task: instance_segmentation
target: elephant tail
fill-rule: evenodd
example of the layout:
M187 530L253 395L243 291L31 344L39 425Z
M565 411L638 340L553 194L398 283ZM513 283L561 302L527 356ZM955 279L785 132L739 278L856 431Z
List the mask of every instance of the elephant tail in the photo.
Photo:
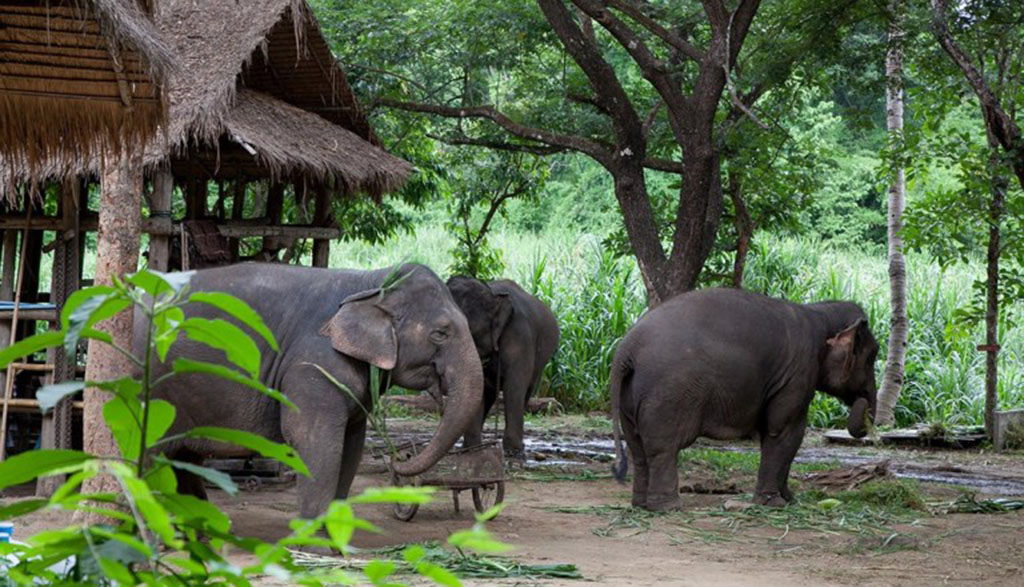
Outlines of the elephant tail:
M622 445L620 427L620 400L624 381L631 373L631 369L622 355L626 354L619 352L614 359L610 376L610 394L611 414L615 455L615 460L612 465L611 470L616 479L621 483L625 482L628 466L628 456Z

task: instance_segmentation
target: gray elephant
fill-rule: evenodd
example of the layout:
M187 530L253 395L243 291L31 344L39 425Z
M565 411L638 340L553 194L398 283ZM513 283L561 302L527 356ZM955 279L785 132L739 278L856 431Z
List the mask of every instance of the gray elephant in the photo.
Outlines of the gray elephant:
M559 337L559 329L556 318L547 305L525 291L512 280L499 280L486 283L467 277L452 277L447 283L455 301L465 315L484 369L484 394L483 409L475 424L466 434L465 444L470 445L478 444L481 440L482 428L487 415L496 400L499 389L504 392L505 412L505 424L503 443L505 453L516 458L524 456L524 414L527 403L535 390L545 366L555 352Z
M857 438L867 433L866 416L874 417L876 388L874 366L878 348L861 307L849 302L826 302L802 305L736 289L707 289L678 295L647 313L626 334L614 356L610 379L611 403L617 462L613 469L620 481L625 477L627 462L620 443L619 421L634 464L633 505L653 510L677 509L680 505L677 455L700 436L723 440L758 434L762 447L754 502L779 507L793 498L787 484L791 463L803 439L809 405L816 389L837 397L850 407L847 430Z
M248 431L293 446L311 471L313 478L300 477L298 487L299 513L308 519L324 512L331 499L346 498L361 459L366 431L365 413L352 397L336 388L313 364L319 365L358 396L362 406L370 407L369 364L390 372L390 382L411 389L441 388L448 394L448 406L429 445L412 459L393 465L401 475L416 475L433 466L478 419L482 403L483 375L467 322L444 284L428 267L405 264L396 270L405 277L383 291L382 286L395 270L353 271L251 263L197 271L190 283L191 290L228 292L248 303L261 315L279 343L279 352L272 352L260 336L253 336L261 350L260 381L284 393L300 410L294 411L251 389L198 373L176 377L155 389L155 394L173 403L178 411L172 434L208 424ZM171 457L194 462L209 456L249 456L243 449L194 438L167 448ZM155 372L158 377L179 356L225 364L223 353L182 338ZM203 304L188 304L185 316L226 317L220 311ZM205 496L197 477L179 475L181 490ZM135 341L138 346L143 329L137 328Z

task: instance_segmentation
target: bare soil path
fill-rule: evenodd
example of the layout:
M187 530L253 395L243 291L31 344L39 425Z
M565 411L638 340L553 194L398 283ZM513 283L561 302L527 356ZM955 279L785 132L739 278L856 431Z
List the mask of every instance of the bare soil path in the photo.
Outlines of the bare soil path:
M865 522L838 509L828 515L829 524L805 517L808 507L763 515L746 515L737 505L749 496L684 493L685 512L656 516L628 510L629 488L610 479L599 449L586 457L536 446L525 469L512 470L506 493L507 508L487 527L501 539L517 547L513 554L520 561L542 564L572 563L578 566L586 581L542 580L543 585L846 586L1024 585L1024 513L974 514L934 514L926 511ZM422 507L411 523L397 521L387 506L361 506L356 512L382 529L382 534L357 533L355 546L371 548L431 540L443 542L451 532L472 525L472 499L464 493L461 513L455 513L449 493L439 492L437 502ZM211 498L231 516L237 533L273 540L284 535L295 512L294 487L269 485L231 497L213 490ZM1024 481L1024 459L1019 455L994 455L980 451L963 452L854 449L853 456L870 460L885 458L929 469L954 468ZM684 462L684 483L749 492L753 482L748 464L750 444L698 448L701 459L735 451L741 456L718 467L699 460ZM581 425L578 419L557 419L531 427L530 437L551 444L587 446L607 441L606 431ZM59 512L42 512L17 522L18 537L68 522ZM921 482L919 491L932 503L954 500L964 490L944 484ZM810 438L807 448L821 452L818 469L841 463L852 449L829 449ZM354 490L387 483L387 477L368 467L357 478ZM399 434L427 434L432 428L430 422L412 422L395 427ZM529 580L467 580L468 585L531 584ZM804 481L797 492L802 495L811 487Z

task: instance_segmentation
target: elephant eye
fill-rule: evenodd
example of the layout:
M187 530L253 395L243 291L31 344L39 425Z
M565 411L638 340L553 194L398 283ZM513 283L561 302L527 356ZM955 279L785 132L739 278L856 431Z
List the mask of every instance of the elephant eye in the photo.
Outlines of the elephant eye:
M438 329L433 331L430 336L433 343L440 344L445 342L449 339L449 334L446 330L442 329Z

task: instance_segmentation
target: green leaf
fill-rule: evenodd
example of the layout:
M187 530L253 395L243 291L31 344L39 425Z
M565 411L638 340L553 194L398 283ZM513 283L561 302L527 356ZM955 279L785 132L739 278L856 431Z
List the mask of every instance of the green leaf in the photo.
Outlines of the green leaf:
M85 388L85 382L79 381L71 381L62 383L45 385L37 391L36 396L41 410L44 414L51 409L65 397L81 390Z
M145 473L144 478L146 482L153 491L165 494L177 493L177 478L172 467L165 462L148 468Z
M155 298L166 293L177 293L188 284L196 271L165 273L150 269L143 269L132 275L128 276L126 280Z
M135 506L148 525L150 529L162 539L165 544L175 549L180 549L182 545L181 541L177 539L167 510L157 501L146 483L132 474L128 468L122 465L122 467L110 467L125 487L126 491L134 502Z
M267 387L257 379L249 377L232 369L222 365L183 358L177 358L173 364L174 373L203 373L213 375L254 389L272 398L293 410L298 410L297 406L282 393Z
M103 412L104 420L110 429L125 459L133 461L139 458L141 430L143 420L142 403L135 399L128 399L118 396L104 403ZM146 446L151 446L164 435L173 423L176 411L173 405L164 400L158 399L150 401L149 410L149 419L147 423Z
M410 564L414 564L423 559L426 555L426 551L422 545L415 544L407 547L402 551L403 559Z
M505 507L505 503L498 503L493 506L484 512L475 515L476 521L482 523L488 521L496 517Z
M395 565L392 561L376 560L372 560L365 566L364 571L365 576L375 585L379 585L388 577L394 573L395 569Z
M415 568L417 573L422 576L429 578L437 584L449 587L461 587L461 583L456 576L442 567L433 563L427 562L419 562Z
M387 503L410 504L425 504L432 501L432 497L436 489L428 486L419 487L413 486L403 487L369 487L363 493L348 500L351 504L372 504Z
M66 352L71 355L74 351L79 339L85 331L92 332L92 326L113 316L132 305L132 301L124 297L117 291L103 295L99 295L86 299L70 314L68 326L65 331L64 344Z
M307 477L312 477L308 469L294 449L288 445L276 443L261 436L240 430L218 427L197 427L188 431L184 436L190 438L204 438L234 444L251 450L268 458L272 458L284 464L299 473Z
M134 576L126 566L114 560L100 556L97 561L104 575L109 579L113 581L113 584L132 585L137 583Z
M212 483L225 492L233 496L237 494L238 488L229 475L214 469L190 463L168 459L162 456L157 456L154 461L166 464L174 468L182 470L196 475Z
M229 294L221 292L195 292L189 298L188 302L196 302L211 305L230 315L263 337L274 351L279 351L277 342L273 334L264 322L261 316L245 302L238 298Z
M61 314L61 330L67 331L70 326L71 321L71 317L79 308L82 303L93 298L101 298L117 292L114 287L103 285L98 285L85 288L73 292L64 303Z
M29 356L41 350L53 347L60 346L64 341L64 333L56 331L48 331L24 339L0 351L0 368L4 368L10 363L25 356Z
M231 523L229 517L213 504L209 502L190 495L178 494L162 495L160 500L168 511L183 521L188 522L194 526L202 528L209 528L222 533L230 532Z
M86 383L86 387L91 387L100 389L111 393L116 396L126 399L136 399L141 392L142 387L139 381L130 377L122 377L122 378L100 382L95 382L91 381Z
M325 515L325 527L336 548L346 551L354 533L357 529L373 532L380 532L375 526L367 521L356 517L350 504L343 501L335 501L330 504Z
M448 543L459 549L464 549L484 553L498 553L505 552L511 549L512 547L495 539L482 526L478 525L471 529L456 531L449 536Z
M29 500L17 501L5 506L0 507L0 521L10 520L36 511L45 507L49 504L49 500L45 499L27 499Z
M170 348L178 338L180 332L178 328L185 320L184 313L181 308L174 306L165 309L157 313L153 318L153 326L155 330L154 339L156 346L157 354L161 362L165 361L168 352Z
M261 359L261 353L251 338L235 325L223 319L217 319L211 320L193 317L186 320L182 323L181 327L190 339L220 350L224 351L229 361L235 364L254 378L258 378Z
M60 471L64 472L94 459L94 457L81 451L59 449L57 450L46 450L30 451L18 454L0 463L0 490Z

